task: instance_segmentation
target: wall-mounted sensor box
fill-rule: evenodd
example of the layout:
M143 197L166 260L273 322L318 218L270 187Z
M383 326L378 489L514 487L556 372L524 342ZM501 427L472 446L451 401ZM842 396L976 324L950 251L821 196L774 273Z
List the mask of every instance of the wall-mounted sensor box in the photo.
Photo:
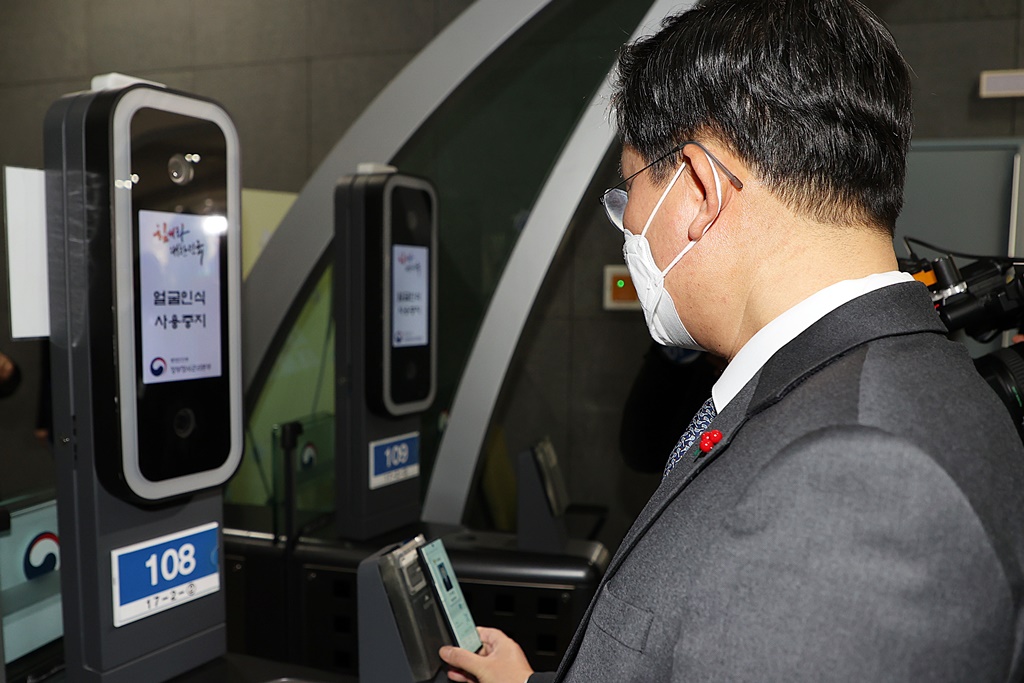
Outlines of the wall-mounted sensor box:
M991 70L981 72L980 78L979 97L984 98L1001 98L1020 97L1024 96L1024 70L1019 69L1015 70Z
M625 265L605 265L603 276L603 310L642 310L639 300L628 269Z

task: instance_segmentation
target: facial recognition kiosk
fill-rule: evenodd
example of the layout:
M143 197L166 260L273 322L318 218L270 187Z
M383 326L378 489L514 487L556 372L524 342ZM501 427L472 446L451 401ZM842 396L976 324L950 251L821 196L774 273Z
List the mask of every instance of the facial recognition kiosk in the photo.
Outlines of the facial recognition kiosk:
M225 653L221 486L236 472L242 453L240 329L240 189L238 136L229 115L215 102L141 83L120 89L84 92L65 96L51 107L44 120L54 429L67 673L69 681L164 681Z
M336 348L336 398L337 528L343 538L363 540L418 521L420 510L420 439L419 414L430 406L436 393L437 339L437 271L438 209L434 187L424 179L398 173L393 167L369 164L339 181L335 193L334 315L339 332Z

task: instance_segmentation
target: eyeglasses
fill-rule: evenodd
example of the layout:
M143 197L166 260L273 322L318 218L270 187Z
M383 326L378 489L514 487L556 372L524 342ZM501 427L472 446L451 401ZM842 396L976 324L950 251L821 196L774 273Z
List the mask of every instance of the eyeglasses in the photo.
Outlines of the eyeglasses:
M628 191L621 188L640 174L669 157L675 155L688 145L693 144L701 148L708 156L724 173L734 187L738 190L743 188L743 183L716 158L704 145L699 142L690 140L682 143L665 154L628 177L612 188L606 190L600 200L611 223L621 230L625 230L623 222L624 213L628 199Z

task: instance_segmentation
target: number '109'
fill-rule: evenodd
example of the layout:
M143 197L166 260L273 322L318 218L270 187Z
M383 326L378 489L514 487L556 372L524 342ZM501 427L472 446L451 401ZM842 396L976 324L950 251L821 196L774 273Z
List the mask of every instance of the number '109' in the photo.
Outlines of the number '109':
M179 576L188 576L196 570L195 547L190 543L185 543L179 548L167 548L158 561L157 554L151 554L144 565L150 569L151 586L157 586L159 577L166 581L172 581Z
M386 467L390 468L405 464L409 461L409 445L406 443L400 443L385 449Z

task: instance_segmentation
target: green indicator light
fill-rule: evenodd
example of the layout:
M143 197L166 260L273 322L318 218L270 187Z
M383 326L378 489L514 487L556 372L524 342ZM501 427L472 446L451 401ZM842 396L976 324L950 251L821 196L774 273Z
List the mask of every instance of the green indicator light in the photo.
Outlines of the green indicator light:
M625 281L621 279L617 280L617 287L619 288L623 288L625 285Z
M1017 402L1020 407L1024 407L1024 401L1023 403L1018 391L1014 386L1011 390Z

